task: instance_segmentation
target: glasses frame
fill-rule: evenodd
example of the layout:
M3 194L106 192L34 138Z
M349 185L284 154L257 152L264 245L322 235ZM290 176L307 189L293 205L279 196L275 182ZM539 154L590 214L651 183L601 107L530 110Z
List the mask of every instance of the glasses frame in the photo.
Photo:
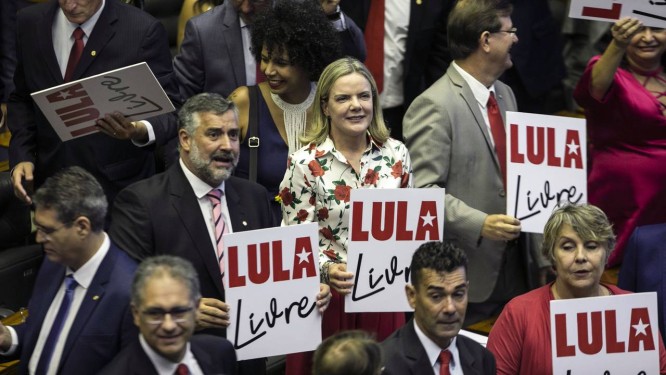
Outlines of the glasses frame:
M158 326L164 323L167 315L169 315L172 321L177 324L182 324L187 322L187 315L196 308L192 305L186 307L184 306L178 306L166 311L162 309L157 308L153 309L149 309L140 311L141 314L145 322L151 325ZM155 315L152 317L148 316L150 315ZM159 317L155 316L159 315Z
M513 27L508 30L501 30L501 29L490 33L501 33L499 32L506 33L516 35L517 35L518 29L515 27Z

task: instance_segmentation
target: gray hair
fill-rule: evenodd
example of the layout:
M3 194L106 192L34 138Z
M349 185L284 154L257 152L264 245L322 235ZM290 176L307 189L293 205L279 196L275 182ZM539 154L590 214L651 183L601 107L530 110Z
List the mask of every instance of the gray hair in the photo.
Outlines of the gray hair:
M89 219L93 233L103 230L108 206L106 196L101 186L94 176L79 166L73 166L64 169L47 179L43 185L37 190L32 199L36 208L54 210L59 221L69 227L77 218L82 216Z
M220 95L215 93L203 93L192 96L188 99L181 108L178 114L179 129L184 129L188 134L193 135L199 125L199 118L194 114L210 112L216 115L221 115L231 110L233 111L237 120L238 118L238 112L234 103Z
M195 304L201 297L199 279L196 271L190 262L180 257L169 255L161 255L147 258L138 267L134 277L131 289L131 303L136 307L141 306L144 299L145 286L152 277L161 277L168 276L181 282L185 285L190 292L190 299Z

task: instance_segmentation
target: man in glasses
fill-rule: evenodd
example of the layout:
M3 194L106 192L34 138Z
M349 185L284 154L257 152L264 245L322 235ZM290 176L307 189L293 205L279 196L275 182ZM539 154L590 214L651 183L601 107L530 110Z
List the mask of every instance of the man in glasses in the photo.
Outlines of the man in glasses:
M199 301L201 297L197 273L191 263L179 257L163 255L148 258L140 264L132 284L131 303L134 322L140 331L139 340L126 348L99 374L157 374L161 375L184 374L236 374L236 355L231 343L225 339L210 335L193 335L196 324L196 316L199 311Z
M136 262L114 244L103 230L107 208L107 201L101 186L91 174L79 167L70 167L47 179L32 198L35 205L34 224L37 230L36 239L43 247L45 254L28 307L29 315L26 322L14 328L0 325L0 355L20 357L20 374L95 374L102 368L125 346L136 339L136 328L132 325L130 310L130 281L137 267Z
M536 246L525 246L538 241L534 236L521 236L521 222L506 213L506 135L504 121L507 111L517 111L517 105L512 89L497 79L512 65L510 49L519 41L511 17L512 6L508 0L461 0L455 6L448 19L447 31L450 52L454 60L444 75L413 102L404 118L404 134L412 159L416 187L446 187L445 207L445 237L467 253L469 260L468 273L470 284L466 323L470 324L498 314L511 298L528 290L527 275L528 251L532 252L543 268L547 265Z

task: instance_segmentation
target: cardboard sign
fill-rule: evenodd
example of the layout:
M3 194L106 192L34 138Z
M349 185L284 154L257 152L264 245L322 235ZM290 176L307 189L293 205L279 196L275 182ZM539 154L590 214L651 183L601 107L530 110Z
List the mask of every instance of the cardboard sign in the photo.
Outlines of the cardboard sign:
M666 0L571 0L569 17L613 22L614 21L627 16L639 19L647 26L662 28L666 28Z
M98 132L98 128L95 126L96 120L105 115L117 111L132 121L141 120L161 114L175 111L174 107L150 69L146 63L141 63L133 65L57 86L31 94L33 99L63 142Z
M354 274L352 293L346 297L345 312L386 312L411 311L405 295L405 286L409 281L409 268L414 251L424 242L442 240L444 220L444 205L445 193L444 189L353 189L350 198L350 239L348 248L347 271Z
M316 308L316 296L319 292L318 223L305 224L229 234L224 236L225 257L225 274L223 281L225 288L226 301L230 306L231 318L226 337L233 343L238 359L242 360L314 350L321 341L321 315Z
M613 296L556 300L550 301L551 340L554 375L596 374L603 375L620 375L631 374L654 375L659 374L659 339L657 300L656 292Z
M520 220L523 232L542 233L544 226L554 209L561 203L583 203L587 201L587 173L585 120L576 118L532 114L513 112L507 112L507 213Z

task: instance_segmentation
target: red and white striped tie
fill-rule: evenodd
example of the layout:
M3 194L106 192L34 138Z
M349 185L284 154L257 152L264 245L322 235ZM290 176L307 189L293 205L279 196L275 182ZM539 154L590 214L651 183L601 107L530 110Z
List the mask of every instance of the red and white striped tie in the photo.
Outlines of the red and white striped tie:
M213 207L213 217L215 225L215 234L217 246L217 257L222 277L224 277L224 272L225 272L223 259L224 255L223 239L223 235L228 232L225 220L222 214L221 207L221 199L223 192L219 189L212 189L206 196L208 197Z

